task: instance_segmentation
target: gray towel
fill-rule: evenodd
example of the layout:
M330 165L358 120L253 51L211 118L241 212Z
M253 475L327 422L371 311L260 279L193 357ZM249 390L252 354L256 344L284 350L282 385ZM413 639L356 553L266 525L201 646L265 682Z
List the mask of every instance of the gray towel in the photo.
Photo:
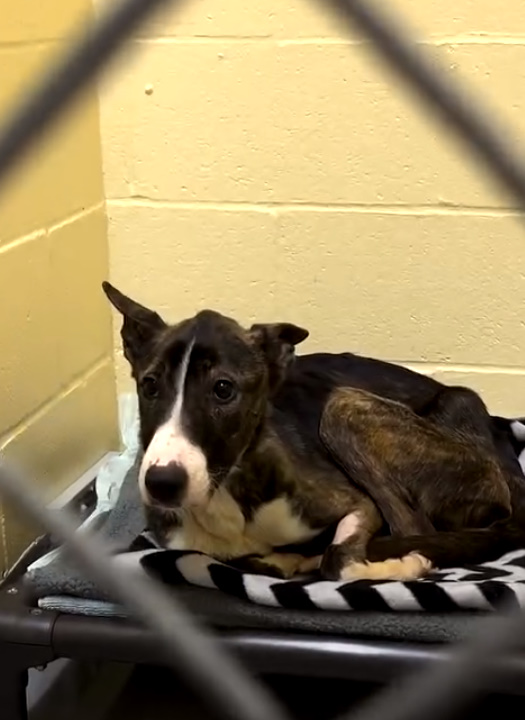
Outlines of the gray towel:
M30 567L25 578L33 595L40 599L46 596L67 596L95 600L109 600L107 593L96 585L84 572L60 550L54 552L46 564ZM145 528L145 519L138 489L137 481L140 457L137 457L134 463L125 476L118 498L113 508L100 514L96 519L95 528L115 551L125 551Z

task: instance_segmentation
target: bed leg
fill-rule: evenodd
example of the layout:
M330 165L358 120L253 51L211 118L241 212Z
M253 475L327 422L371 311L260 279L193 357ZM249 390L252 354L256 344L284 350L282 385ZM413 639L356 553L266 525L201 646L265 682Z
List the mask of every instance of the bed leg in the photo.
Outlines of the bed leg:
M20 587L4 582L0 590L0 720L28 720L28 710L27 687L29 669L44 666L55 658L52 641L52 633L56 617L56 613L42 611L27 604L25 595Z
M0 714L3 720L28 720L26 691L28 676L28 671L9 658L9 649L7 645L0 643Z

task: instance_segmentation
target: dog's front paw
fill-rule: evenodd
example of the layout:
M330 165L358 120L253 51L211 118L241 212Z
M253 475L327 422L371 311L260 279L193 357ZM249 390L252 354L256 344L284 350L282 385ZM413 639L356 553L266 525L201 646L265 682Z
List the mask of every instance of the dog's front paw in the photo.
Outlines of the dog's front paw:
M321 576L327 580L342 580L344 571L350 564L364 562L365 558L364 550L356 547L349 547L342 544L332 544L326 550L322 558L320 569Z
M299 554L287 553L274 553L261 559L260 563L268 568L268 573L275 577L279 577L289 579L297 575L309 574L318 570L321 558L319 556L311 557L305 557Z
M268 563L263 557L257 556L250 556L228 561L229 564L241 571L245 573L264 575L280 579L285 579L286 577L285 572L279 567L273 564Z
M287 553L276 553L265 556L247 556L234 560L230 560L231 565L244 572L264 575L280 579L289 579L297 575L309 574L318 570L321 560L321 556L309 557L305 557L299 554Z
M270 577L278 579L287 579L288 577L286 570L270 562L263 558L261 558L254 563L252 567L252 571L256 574L264 575Z

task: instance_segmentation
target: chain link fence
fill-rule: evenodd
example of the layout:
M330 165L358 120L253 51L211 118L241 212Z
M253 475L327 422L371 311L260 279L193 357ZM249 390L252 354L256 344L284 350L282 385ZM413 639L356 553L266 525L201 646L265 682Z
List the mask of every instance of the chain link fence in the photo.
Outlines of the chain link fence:
M156 581L122 568L115 570L110 551L95 535L76 533L76 521L67 511L49 512L34 484L0 457L0 491L30 517L63 542L67 550L97 582L101 584L156 635L165 660L203 699L213 710L216 716L231 720L286 720L289 716L280 703L231 656L221 649L218 642ZM521 161L515 147L508 144L505 129L497 126L492 112L421 51L402 22L390 14L385 0L317 0L327 3L349 29L357 28L372 41L376 49L414 90L416 98L430 107L463 140L465 147L507 191L520 211L525 209L525 161ZM73 99L105 67L119 47L148 16L170 0L122 0L87 29L81 29L57 64L46 71L0 130L0 191L10 172ZM347 716L345 720L441 720L455 714L483 689L484 679L498 670L498 664L504 653L516 647L525 633L525 613L501 609L505 616L486 618L478 622L470 639L456 646L450 660L406 678L394 687L388 687ZM172 5L181 4L181 0L171 0Z

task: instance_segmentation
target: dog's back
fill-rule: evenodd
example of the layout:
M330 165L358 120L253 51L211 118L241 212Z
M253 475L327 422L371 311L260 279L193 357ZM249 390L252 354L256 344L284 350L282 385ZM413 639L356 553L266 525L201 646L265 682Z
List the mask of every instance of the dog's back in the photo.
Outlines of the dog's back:
M287 426L292 426L305 443L317 448L321 445L319 434L320 419L328 397L337 387L353 387L405 404L416 412L427 404L443 386L435 380L398 365L349 353L317 353L297 356L289 368L284 381L271 403L274 410L272 421L285 431Z

